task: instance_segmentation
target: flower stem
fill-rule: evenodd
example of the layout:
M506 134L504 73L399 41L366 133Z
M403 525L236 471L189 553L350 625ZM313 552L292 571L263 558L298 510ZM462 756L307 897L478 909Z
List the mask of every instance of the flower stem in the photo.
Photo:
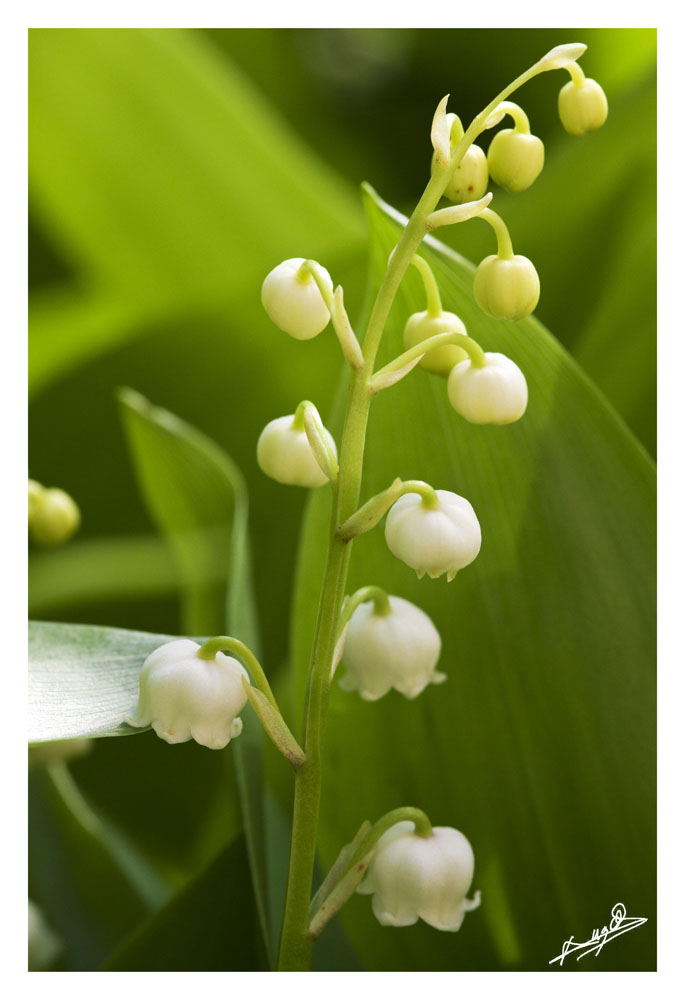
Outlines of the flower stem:
M481 212L479 217L488 222L495 232L497 238L498 250L498 256L502 259L512 260L514 254L511 239L507 226L499 215L490 209L486 209Z
M423 258L418 255L414 255L412 259L412 264L420 273L423 281L427 303L426 310L427 316L435 318L441 316L443 311L439 289L434 275L428 263Z
M503 90L473 121L452 153L449 162L435 169L390 258L373 306L363 344L363 364L352 372L341 445L338 480L334 485L327 564L322 587L305 703L304 744L306 760L296 775L289 870L278 962L279 971L307 971L311 966L313 939L309 931L309 909L320 804L324 724L339 617L344 598L352 543L341 538L336 529L358 509L367 423L373 393L370 385L377 353L390 310L400 284L427 231L427 218L435 209L450 179L471 143L483 129L488 116L503 99L542 70L532 66Z

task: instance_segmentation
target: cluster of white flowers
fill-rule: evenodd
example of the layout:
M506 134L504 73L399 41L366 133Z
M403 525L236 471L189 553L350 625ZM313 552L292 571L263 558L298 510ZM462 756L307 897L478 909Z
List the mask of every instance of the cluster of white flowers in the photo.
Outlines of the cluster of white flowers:
M514 361L501 353L485 352L468 336L464 323L455 313L442 310L437 284L426 262L414 257L426 287L427 309L409 316L404 329L405 353L373 376L365 371L366 360L344 310L342 288L335 289L328 271L315 261L295 257L279 264L264 279L261 296L265 311L279 328L299 341L317 337L331 320L347 362L365 377L369 397L404 377L416 364L447 379L447 395L452 408L471 424L507 425L522 418L528 403L527 379ZM284 723L265 677L253 687L241 662L216 650L222 641L234 652L236 640L218 637L201 646L188 639L170 641L149 655L142 668L138 706L128 722L137 727L151 726L169 744L194 739L208 748L221 748L242 732L240 713L249 700L276 744L297 767L306 760ZM505 100L486 119L484 128L492 128L508 113L516 126L497 133L487 153L472 143L446 183L445 196L465 207L444 209L428 216L427 228L479 214L496 230L499 251L481 261L474 278L474 298L484 312L496 319L517 320L529 315L537 304L541 286L533 262L514 253L506 226L487 206L492 195L484 196L490 178L513 193L530 187L544 167L544 145L530 130L524 110ZM398 822L380 836L396 814L377 825L366 874L348 889L373 895L373 911L382 925L407 926L421 919L441 931L458 931L467 912L479 906L480 894L467 898L474 874L474 854L464 833L450 827L416 828L413 821ZM428 615L410 601L370 586L345 599L338 621L333 671L342 657L346 672L339 685L371 703L394 690L410 700L447 677L436 669L441 654L441 637ZM397 481L337 527L337 540L345 542L378 524L386 512L385 537L389 550L420 576L452 578L477 557L481 547L481 526L470 502L458 494L422 483ZM271 420L258 438L257 462L265 474L280 483L313 489L338 480L337 446L312 404L305 400L294 413ZM584 45L558 46L537 64L538 71L567 67L572 81L559 94L559 114L566 130L578 136L599 127L607 117L606 99L597 82L586 79L575 62ZM70 499L34 484L30 496L34 536L45 542L74 529L79 520ZM431 135L435 151L432 169L445 171L465 133L457 115L445 115L446 97L438 108ZM238 652L256 674L243 646ZM422 352L421 344L438 337Z

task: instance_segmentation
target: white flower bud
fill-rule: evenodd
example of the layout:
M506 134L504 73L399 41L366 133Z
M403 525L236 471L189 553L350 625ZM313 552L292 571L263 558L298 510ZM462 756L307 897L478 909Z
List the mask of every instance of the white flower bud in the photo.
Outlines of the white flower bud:
M386 520L385 533L386 541L392 553L416 570L420 579L426 572L433 579L446 573L448 581L452 580L458 571L473 561L479 552L481 544L480 526L472 506L465 498L446 490L437 490L438 507L427 507L418 493L408 493L397 500L389 512Z
M413 925L420 918L436 929L455 932L461 927L465 913L480 905L480 892L471 900L466 898L474 873L474 856L470 843L460 831L446 827L434 827L430 837L421 837L415 834L413 821L403 821L390 828L380 839L372 855L367 874L357 890L361 894L373 894L372 905L374 914L382 925L398 927Z
M317 461L306 434L304 427L297 429L295 422L295 415L288 415L273 420L266 425L259 438L257 446L257 460L260 467L265 474L283 484L307 487L318 487L329 481ZM337 458L337 449L332 435L323 428L333 452Z
M321 333L329 322L330 314L315 280L310 273L301 273L300 268L305 262L305 258L292 258L281 263L268 274L262 285L261 297L262 305L273 322L282 330L296 339L303 340L311 339ZM317 264L321 276L333 294L333 285L328 270Z
M62 949L62 942L48 924L40 909L30 898L28 904L28 971L41 971L51 968Z
M518 420L525 412L528 397L527 384L523 373L511 359L500 353L487 352L485 356L487 363L484 367L474 367L468 359L456 365L449 376L448 387L449 400L454 409L469 422L476 424L507 424Z
M172 744L193 740L212 749L221 749L242 732L242 721L238 716L248 700L242 684L243 677L249 681L248 673L237 660L220 652L212 660L198 657L199 645L190 639L177 639L164 644L148 656L141 671L139 700L134 717L124 720L134 727L152 726L159 737Z
M441 683L447 676L434 670L440 656L441 644L440 635L429 617L418 607L400 597L388 596L390 608L387 613L378 612L373 602L364 603L357 607L349 623L342 659L349 673L339 681L342 688L349 691L357 689L364 700L374 701L386 694L392 687L410 699L416 698L429 684Z

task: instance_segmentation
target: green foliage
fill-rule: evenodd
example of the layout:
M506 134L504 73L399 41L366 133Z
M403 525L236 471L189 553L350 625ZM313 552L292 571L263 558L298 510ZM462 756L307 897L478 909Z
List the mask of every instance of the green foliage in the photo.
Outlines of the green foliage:
M173 30L36 30L31 31L30 126L32 200L43 222L55 231L62 253L82 275L79 290L51 290L37 301L31 343L31 379L37 387L78 363L140 332L152 317L243 298L253 279L255 264L265 273L283 253L295 232L308 253L342 252L359 237L358 215L350 196L326 169L310 160L249 87L196 34Z
M132 713L137 701L139 671L147 655L172 637L105 627L36 622L29 625L29 717L28 742L35 743L76 738L127 735L135 731L124 723L124 718Z
M348 590L373 582L416 603L431 615L444 641L440 668L448 673L448 683L409 703L393 693L373 705L335 689L330 707L321 840L323 859L330 864L359 823L405 803L424 809L437 825L455 825L469 837L476 855L475 888L483 889L483 908L468 917L456 939L423 926L392 933L376 924L366 900L354 899L342 910L342 920L365 965L375 969L544 969L568 935L593 928L619 898L637 915L654 914L654 472L651 462L580 369L535 319L499 324L480 313L472 299L473 267L432 239L423 250L439 281L444 307L457 313L485 349L503 351L523 369L530 387L529 409L519 422L504 428L470 426L450 409L444 380L417 370L397 387L381 394L372 409L365 465L364 499L387 486L394 477L417 478L464 495L473 503L484 533L481 554L453 583L418 581L409 568L392 558L378 529L356 541ZM296 702L302 698L327 529L327 497L317 492L310 502L301 549L293 640ZM366 198L372 236L372 288L377 285L403 220L370 193ZM421 282L411 273L401 286L382 348L381 364L399 352L404 318L423 307ZM654 959L651 929L624 949L603 952L599 968L648 968Z
M170 542L181 582L183 597L183 630L188 634L215 634L221 631L229 596L227 580L232 579L231 599L243 619L243 627L253 640L254 626L251 617L249 589L244 589L247 566L247 497L242 476L229 458L209 440L167 411L152 406L139 394L124 388L119 395L123 417L143 495L151 515Z
M92 811L75 786L64 764L55 763L48 769L36 769L31 773L29 785L29 895L41 908L61 939L62 949L58 960L60 969L85 970L96 968L137 922L167 897L167 888L147 860L109 823L105 823Z
M106 971L171 971L194 972L229 971L257 971L265 969L263 951L260 942L257 915L254 905L244 838L240 837L229 845L203 873L120 946L104 965Z
M270 482L258 472L253 450L262 425L311 397L325 416L342 365L332 331L303 346L275 330L259 307L259 283L278 260L295 255L317 257L343 285L350 313L361 292L362 214L349 182L367 176L402 202L414 198L427 177L429 119L442 93L460 94L454 109L467 119L494 89L560 39L558 31L32 30L30 37L32 294L31 298L31 473L74 494L83 512L83 531L65 549L31 554L31 613L140 628L153 645L138 645L128 629L116 633L116 658L103 657L102 634L68 626L38 625L41 738L116 730L135 701L140 662L167 634L230 633L262 651L270 679L284 663L296 534L305 494ZM342 917L367 968L544 968L566 935L595 926L619 897L636 913L653 914L652 740L651 467L605 402L538 324L494 325L473 310L468 267L440 254L433 258L447 307L463 314L474 337L520 361L531 384L531 412L512 428L471 428L448 408L444 383L418 371L373 404L365 491L385 486L394 475L422 476L470 497L484 526L484 552L453 584L417 582L385 551L380 530L357 542L351 584L378 582L426 607L444 636L448 684L409 705L393 693L375 707L333 694L321 851L329 863L363 820L404 802L427 808L436 822L458 825L472 839L484 902L456 936L379 928L361 897L347 903ZM170 749L150 731L131 740L97 740L91 754L69 766L98 822L87 822L45 771L31 776L31 891L67 944L61 966L94 969L127 936L111 968L257 968L275 951L285 877L292 776L246 709L242 737L219 754L189 743ZM655 31L577 31L588 44L587 72L607 85L611 116L601 132L577 143L560 130L552 75L531 84L522 101L547 149L547 166L532 190L516 199L496 195L518 251L532 256L542 276L541 314L648 448L653 440L653 88L639 79L653 65ZM298 579L293 682L281 671L279 702L299 705L321 575L314 546L324 490L313 501ZM255 943L250 903L241 932L227 912L229 881L247 895L245 846L239 839L207 866L244 825L263 943ZM650 968L652 923L606 949L595 967ZM128 391L121 410L145 507L139 505L112 397L120 384L130 384L201 429L202 433ZM357 968L334 920L316 945L315 968ZM384 347L400 349L400 325L419 295L415 276L408 278ZM475 260L492 249L486 226L456 229L457 242ZM237 464L247 478L261 643L257 639L247 560L246 489ZM374 208L375 279L397 230ZM152 920L168 884L188 889ZM235 930L243 967L229 951ZM165 537L150 537L150 517Z
M121 390L120 399L139 478L151 514L174 548L183 598L186 631L219 634L225 630L244 641L258 656L259 643L251 593L249 558L247 550L247 498L242 477L230 459L215 444L169 412L153 406L132 390ZM265 742L263 730L250 710L245 711L242 737L230 747L235 766L257 906L268 957L273 962L278 904L269 901L269 865L273 857L268 854L267 819L277 808L264 784L262 758ZM278 854L274 862L282 869L283 862Z

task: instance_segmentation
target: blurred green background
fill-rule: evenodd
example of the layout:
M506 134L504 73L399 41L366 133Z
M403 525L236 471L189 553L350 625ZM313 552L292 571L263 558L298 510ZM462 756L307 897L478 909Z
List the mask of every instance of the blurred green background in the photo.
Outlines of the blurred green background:
M180 630L178 589L172 564L141 502L117 411L115 389L128 384L203 431L228 451L247 479L255 588L264 663L273 675L285 666L298 533L306 497L264 479L255 463L255 442L265 422L311 397L325 415L331 410L342 367L332 335L303 346L278 333L261 309L258 292L266 272L286 256L317 257L344 287L351 317L361 313L366 275L365 222L357 185L366 179L395 207L409 212L428 178L430 120L439 98L450 92L450 106L466 122L504 84L560 41L581 40L589 45L581 65L607 91L611 116L602 131L578 142L564 133L555 110L562 74L545 74L528 85L519 98L546 147L546 168L532 190L515 197L497 191L494 205L510 226L515 250L534 259L543 285L537 316L575 357L649 455L655 453L655 145L656 31L576 28L547 30L294 29L157 31L44 29L30 31L30 474L41 482L66 488L82 507L83 525L78 537L61 550L31 553L29 602L32 618L108 624L174 634ZM180 887L208 863L239 825L233 777L222 756L188 743L173 752L149 733L132 739L104 740L70 768L92 809L156 865L167 886ZM63 967L96 968L137 922L141 913L126 899L99 937L85 933L90 920L65 903L53 871L69 872L79 852L49 780L38 771L32 778L33 892L55 921L72 920ZM474 222L444 233L444 240L475 262L493 250L489 228ZM98 904L77 892L84 914ZM49 861L58 842L63 861Z

